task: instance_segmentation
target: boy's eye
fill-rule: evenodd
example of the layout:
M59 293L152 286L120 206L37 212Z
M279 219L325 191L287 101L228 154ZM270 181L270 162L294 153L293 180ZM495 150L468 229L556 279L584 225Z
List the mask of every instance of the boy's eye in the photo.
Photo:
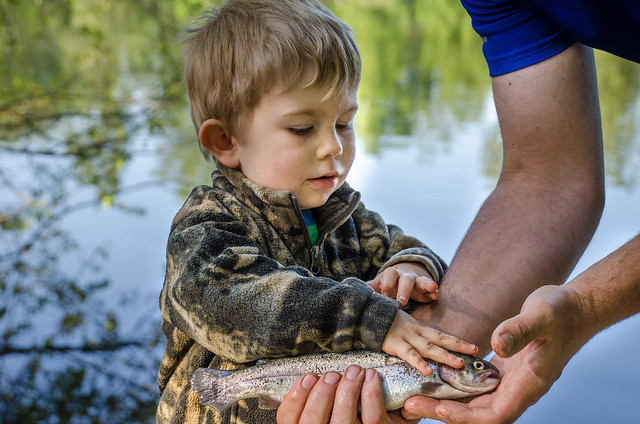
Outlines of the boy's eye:
M308 135L313 129L313 127L311 125L310 127L298 128L289 128L288 130L292 133L296 135Z
M353 128L352 123L347 123L349 124L336 124L336 129L339 131L345 131L352 130Z

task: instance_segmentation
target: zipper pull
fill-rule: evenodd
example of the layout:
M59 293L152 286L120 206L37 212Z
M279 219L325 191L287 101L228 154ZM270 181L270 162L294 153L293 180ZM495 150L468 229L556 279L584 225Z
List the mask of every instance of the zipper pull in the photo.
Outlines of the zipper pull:
M320 254L321 256L320 246L317 244L313 246L312 247L310 251L311 256L311 260L310 271L315 275L319 274L320 268Z

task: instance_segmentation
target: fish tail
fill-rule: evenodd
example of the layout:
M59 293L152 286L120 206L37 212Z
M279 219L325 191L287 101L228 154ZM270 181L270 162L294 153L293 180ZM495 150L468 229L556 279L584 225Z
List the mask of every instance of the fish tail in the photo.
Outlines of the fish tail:
M230 394L224 377L231 375L234 371L229 371L204 368L198 368L193 373L191 379L191 387L199 396L201 404L211 406L221 413L238 400L233 398Z

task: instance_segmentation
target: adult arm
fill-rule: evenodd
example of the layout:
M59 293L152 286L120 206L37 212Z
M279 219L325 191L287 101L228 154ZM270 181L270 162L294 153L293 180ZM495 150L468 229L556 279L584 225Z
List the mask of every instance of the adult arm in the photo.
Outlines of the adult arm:
M523 306L520 314L500 324L492 335L492 346L498 354L492 360L502 371L502 382L493 393L477 397L467 404L415 397L405 403L405 415L410 417L418 415L437 419L449 423L511 423L548 391L572 356L591 338L601 330L617 322L640 312L640 234L634 239L592 266L564 286L543 286L530 295Z
M501 321L517 313L527 295L543 284L563 284L586 247L598 223L604 203L602 138L595 66L592 51L580 44L575 44L563 52L547 60L523 69L493 78L492 85L503 141L503 167L496 187L482 206L462 242L440 287L442 297L438 302L420 306L413 316L430 325L478 345L482 354L489 352L490 333Z

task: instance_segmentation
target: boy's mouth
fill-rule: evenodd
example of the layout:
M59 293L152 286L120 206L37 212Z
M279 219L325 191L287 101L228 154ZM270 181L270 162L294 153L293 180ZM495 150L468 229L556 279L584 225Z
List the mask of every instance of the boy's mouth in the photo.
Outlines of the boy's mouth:
M338 178L338 173L336 172L331 172L333 173L328 173L324 175L314 178L312 179L315 180L328 180Z
M315 183L319 188L323 189L327 189L334 188L338 180L338 174L329 174L325 175L311 179L310 181Z

